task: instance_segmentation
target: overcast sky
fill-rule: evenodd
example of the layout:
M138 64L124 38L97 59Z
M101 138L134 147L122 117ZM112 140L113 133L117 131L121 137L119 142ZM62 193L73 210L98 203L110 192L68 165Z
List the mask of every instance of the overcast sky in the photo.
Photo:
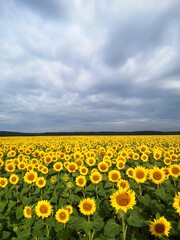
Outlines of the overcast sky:
M161 130L165 131L180 130L180 0L174 0L111 0L0 0L0 130L31 132L62 131L123 131L146 130Z

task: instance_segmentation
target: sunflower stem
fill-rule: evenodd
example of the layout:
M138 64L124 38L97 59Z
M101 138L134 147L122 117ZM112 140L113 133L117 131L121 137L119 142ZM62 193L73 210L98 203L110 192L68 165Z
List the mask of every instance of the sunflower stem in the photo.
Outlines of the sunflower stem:
M139 189L139 193L141 197L142 195L142 189L141 184L138 184Z
M49 237L50 230L47 224L46 223L46 227L47 235L45 236Z
M120 212L122 213L120 214L122 219L122 236L123 236L122 240L126 240L126 237L127 227L125 223L125 217L124 212Z

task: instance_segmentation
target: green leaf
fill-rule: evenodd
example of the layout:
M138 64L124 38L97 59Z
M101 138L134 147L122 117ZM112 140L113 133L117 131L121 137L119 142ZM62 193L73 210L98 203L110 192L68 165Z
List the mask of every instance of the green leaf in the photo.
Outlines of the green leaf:
M120 230L120 226L116 223L114 219L109 219L105 226L104 231L104 235L108 237L115 237L118 233L119 235Z
M105 189L112 188L113 187L113 183L107 181L105 185L104 186Z
M23 206L19 206L21 207L17 207L16 210L16 218L19 219L22 217L23 217Z
M54 217L51 216L51 217L46 220L46 224L51 227L55 227L55 222Z
M86 234L87 233L93 228L93 223L91 221L87 222L88 221L84 220L82 222L82 227Z
M82 229L82 222L84 219L79 217L73 216L71 216L69 222L68 223L71 228L79 230L80 229Z
M139 214L133 211L132 211L129 218L127 219L127 223L132 226L135 227L140 227L144 224L144 220L141 218Z
M43 219L40 219L36 221L34 225L34 229L38 230L39 229L43 228L44 224L44 223Z
M85 191L95 191L96 188L95 187L93 184L88 185L85 189Z
M98 216L94 219L93 223L93 227L98 230L102 229L104 227L104 223L103 219L99 216Z
M151 201L151 199L149 195L147 194L143 195L145 196L138 196L138 200L142 203L144 204L142 205L148 206L149 206L149 205Z
M10 209L15 206L17 202L10 200L8 206L8 210L12 210Z
M57 232L61 232L64 228L64 224L57 222L55 222L55 231Z
M165 200L166 200L166 193L164 188L160 188L155 190L155 193L160 199Z
M2 239L9 239L9 238L11 234L11 232L5 231L3 231L2 234Z
M27 230L24 230L18 233L17 236L17 240L22 240L27 239L27 238L30 234L29 229L25 229Z
M23 197L22 200L23 207L24 206L26 206L30 204L32 200L32 198Z
M0 200L0 213L3 212L3 211L5 208L7 204L7 200L6 202L1 202Z

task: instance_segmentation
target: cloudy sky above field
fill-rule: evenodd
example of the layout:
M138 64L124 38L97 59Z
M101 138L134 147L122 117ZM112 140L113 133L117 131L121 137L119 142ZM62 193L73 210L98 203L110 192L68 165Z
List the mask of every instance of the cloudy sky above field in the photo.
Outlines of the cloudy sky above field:
M123 131L146 130L180 130L180 0L126 0L91 0L87 1L79 0L0 0L0 130L7 130L29 132L60 131Z

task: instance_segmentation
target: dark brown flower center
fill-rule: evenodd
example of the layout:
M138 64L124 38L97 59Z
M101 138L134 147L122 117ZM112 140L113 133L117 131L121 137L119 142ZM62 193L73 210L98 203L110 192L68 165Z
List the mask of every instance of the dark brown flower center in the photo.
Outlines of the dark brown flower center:
M159 223L155 225L155 231L158 233L163 233L165 231L165 227L163 223Z

